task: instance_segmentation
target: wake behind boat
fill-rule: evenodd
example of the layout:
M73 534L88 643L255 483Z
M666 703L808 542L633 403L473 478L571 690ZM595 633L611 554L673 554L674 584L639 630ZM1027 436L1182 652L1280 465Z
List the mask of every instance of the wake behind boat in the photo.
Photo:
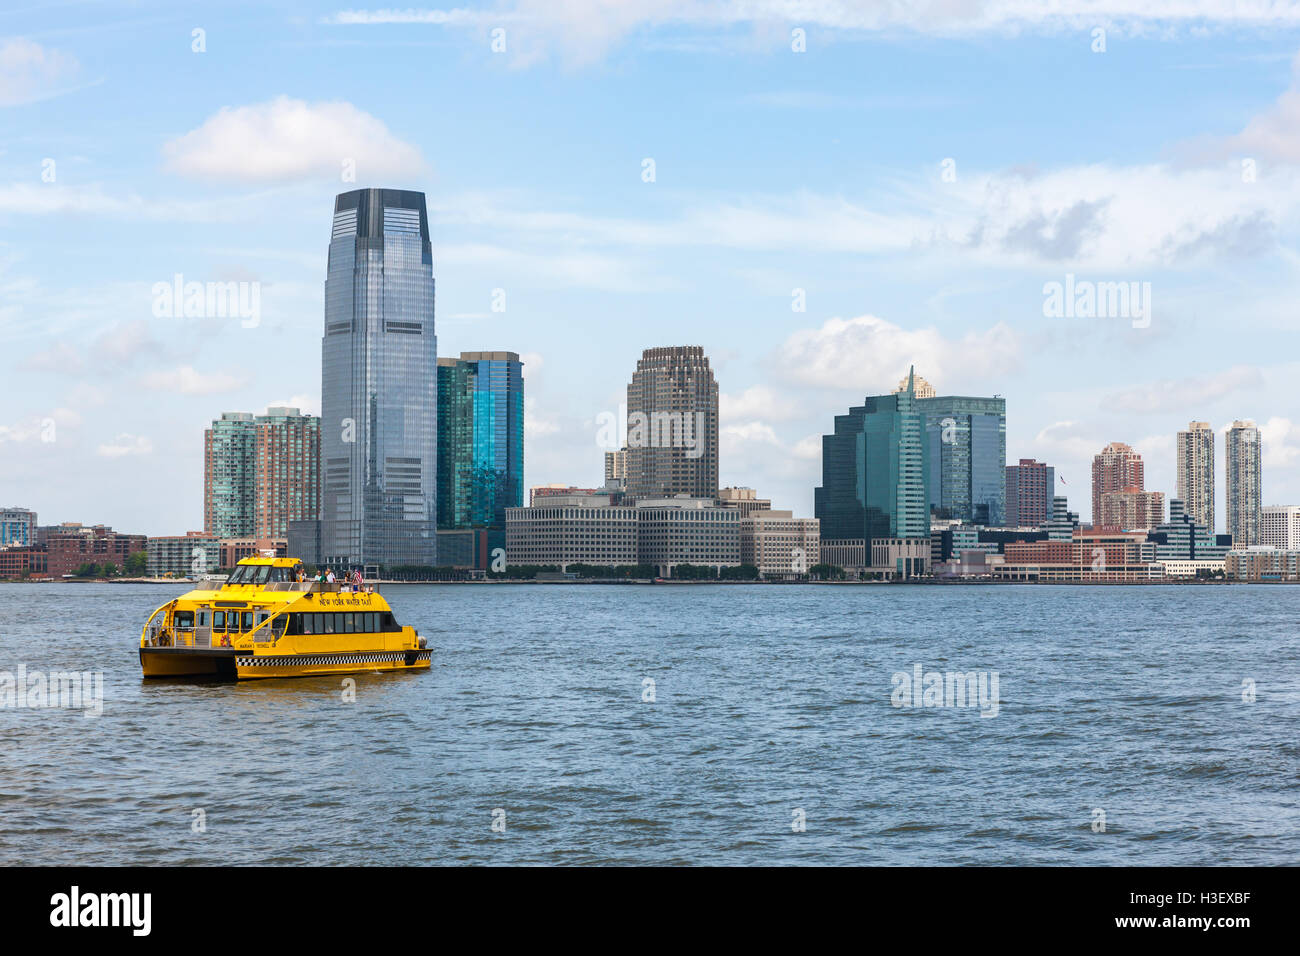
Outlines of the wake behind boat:
M353 585L301 580L303 568L298 558L244 558L220 587L199 587L158 608L143 625L139 654L144 677L203 677L233 680L334 675L361 672L429 669L432 652L413 627L399 625L384 597L370 589Z

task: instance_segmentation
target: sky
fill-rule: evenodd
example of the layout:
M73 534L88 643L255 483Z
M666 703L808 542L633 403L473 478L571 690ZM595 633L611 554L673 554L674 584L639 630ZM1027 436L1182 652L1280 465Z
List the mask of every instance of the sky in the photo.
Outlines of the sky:
M403 9L303 2L209 3L0 0L0 505L34 508L43 524L77 520L155 536L202 529L203 430L222 413L289 403L319 414L323 290L333 195L364 186L417 189L429 198L440 356L472 350L516 350L526 362L525 485L602 483L604 419L619 412L638 356L650 346L703 345L721 389L720 479L811 517L823 435L852 403L892 390L911 365L942 393L1006 397L1008 463L1030 457L1053 464L1072 509L1090 519L1090 459L1110 441L1128 442L1144 455L1148 488L1175 495L1175 434L1197 419L1221 432L1237 418L1262 426L1264 504L1300 504L1300 366L1296 242L1300 218L1300 3L1203 0L836 2L832 0L526 0ZM257 314L169 314L159 292L180 282L243 283ZM1054 310L1053 287L1080 295L1101 288L1107 308ZM1216 447L1218 530L1224 530L1223 438Z

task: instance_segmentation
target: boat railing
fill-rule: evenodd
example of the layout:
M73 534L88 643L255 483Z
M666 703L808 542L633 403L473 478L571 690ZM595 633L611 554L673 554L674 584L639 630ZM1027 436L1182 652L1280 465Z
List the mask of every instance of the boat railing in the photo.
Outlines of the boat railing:
M215 631L210 627L170 627L162 623L151 624L147 636L148 645L155 647L171 647L197 649L224 648L235 646L239 639L251 635L255 644L275 644L284 634L284 622L273 622L279 626L261 628L247 633Z

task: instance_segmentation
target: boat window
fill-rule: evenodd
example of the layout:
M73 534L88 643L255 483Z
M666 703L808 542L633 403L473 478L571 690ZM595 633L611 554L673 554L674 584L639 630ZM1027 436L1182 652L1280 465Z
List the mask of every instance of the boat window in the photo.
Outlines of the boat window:
M260 585L266 584L269 579L272 568L268 566L263 566L256 569L256 577L254 583Z
M335 633L335 615L331 614L322 615L324 619L324 629L323 633Z
M354 613L350 612L344 614L344 631L347 633L354 633L355 631Z
M242 612L242 623L241 630L246 631L251 630L253 626L253 611Z
M174 623L177 628L190 629L194 626L194 611L176 611L174 614Z
M293 616L298 625L294 633L311 634L315 633L313 625L314 615L307 613L303 614L297 614Z
M213 612L213 622L212 626L214 630L225 630L226 625L225 622L226 614L222 611Z
M201 610L197 612L197 627L208 627L209 612L206 610Z

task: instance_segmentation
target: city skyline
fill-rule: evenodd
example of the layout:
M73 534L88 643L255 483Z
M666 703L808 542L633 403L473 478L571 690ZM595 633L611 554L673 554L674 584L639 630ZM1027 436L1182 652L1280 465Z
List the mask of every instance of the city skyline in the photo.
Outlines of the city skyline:
M315 349L323 307L323 204L350 187L404 187L428 194L443 354L486 348L516 349L528 367L527 483L594 485L601 479L597 418L620 407L636 354L667 342L696 342L710 355L719 382L720 484L759 486L777 507L812 514L821 439L834 412L891 390L910 363L945 395L1005 395L1007 465L1027 457L1051 463L1073 506L1092 520L1084 489L1095 450L1120 439L1144 454L1148 488L1176 494L1176 432L1205 420L1219 438L1234 420L1254 419L1262 435L1263 505L1300 500L1300 432L1290 391L1288 251L1300 221L1287 101L1300 36L1286 19L1233 28L1232 53L1201 35L1198 17L1132 15L1155 32L1111 27L1105 52L1094 52L1090 27L1046 14L1016 28L957 20L942 35L922 18L897 26L919 46L878 25L808 21L805 52L790 49L790 22L773 33L705 23L670 28L647 13L643 31L601 31L597 7L562 22L591 43L591 56L529 44L528 23L510 19L510 52L492 53L487 12L476 25L339 22L336 6L305 4L297 21L268 10L194 16L148 3L78 7L78 26L54 31L23 10L0 14L0 43L18 66L0 72L0 221L10 227L0 247L0 325L13 354L8 410L0 420L0 500L48 515L165 535L202 527L200 434L219 410L291 406L320 415L318 363L265 361ZM1045 316L1045 285L1150 281L1149 315L1105 318ZM167 288L234 282L249 314L187 316ZM1007 122L998 105L1034 88L1033 129ZM845 83L864 58L880 70L869 95ZM356 55L325 68L310 52L340 43ZM953 82L966 69L986 76L984 89ZM439 123L427 123L431 93L440 105ZM1227 527L1221 491L1214 526Z

